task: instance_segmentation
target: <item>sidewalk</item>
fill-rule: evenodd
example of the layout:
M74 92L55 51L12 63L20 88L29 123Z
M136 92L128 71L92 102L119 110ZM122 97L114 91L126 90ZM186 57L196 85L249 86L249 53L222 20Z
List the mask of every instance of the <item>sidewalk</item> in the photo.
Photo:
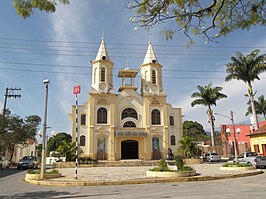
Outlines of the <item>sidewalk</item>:
M235 171L228 171L220 170L221 163L215 164L203 164L191 165L197 171L197 175L192 177L172 178L162 178L150 177L146 176L146 171L153 167L149 166L143 167L98 167L78 168L78 179L75 179L75 168L58 168L59 171L64 177L54 179L44 180L31 180L27 182L35 184L49 185L68 186L74 186L76 185L81 186L85 186L92 185L90 186L101 185L107 185L130 184L155 183L158 182L172 182L177 181L181 182L190 181L196 181L213 180L229 178L249 176L252 175L257 175L263 173L261 170L257 169L253 170Z

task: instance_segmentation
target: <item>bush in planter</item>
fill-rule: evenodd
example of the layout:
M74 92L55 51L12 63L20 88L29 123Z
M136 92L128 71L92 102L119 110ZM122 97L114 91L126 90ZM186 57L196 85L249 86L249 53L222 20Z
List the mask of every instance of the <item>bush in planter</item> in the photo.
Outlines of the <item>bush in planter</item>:
M27 172L29 174L40 174L40 170L29 169ZM46 174L59 174L59 171L55 169L51 169L53 170L49 170L44 173Z
M170 172L174 170L170 170L167 165L167 163L165 159L161 159L163 160L160 160L159 165L158 167L155 167L149 170L151 171L166 172Z
M194 169L189 166L185 166L183 160L184 159L180 156L178 156L177 158L176 156L176 161L177 171L184 172L188 171L192 171ZM166 160L162 159L160 162L158 167L155 167L149 170L150 171L167 172L177 172L174 170L172 170L168 168Z
M40 174L40 171L38 170L30 169L26 172L29 174Z
M240 162L233 164L235 163L227 163L222 166L224 167L252 167L252 165L244 163L238 163Z
M182 156L177 156L175 160L176 160L176 162L177 170L182 172L191 171L193 170L193 168L189 166L185 166L184 160L183 160Z
M78 160L79 164L84 164L85 162L85 157L79 157Z

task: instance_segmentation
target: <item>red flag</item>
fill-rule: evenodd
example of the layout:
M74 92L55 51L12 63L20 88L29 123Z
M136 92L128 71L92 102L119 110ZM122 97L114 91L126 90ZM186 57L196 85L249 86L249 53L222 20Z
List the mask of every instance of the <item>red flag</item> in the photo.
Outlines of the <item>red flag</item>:
M74 94L79 94L80 92L80 86L74 86L73 93Z

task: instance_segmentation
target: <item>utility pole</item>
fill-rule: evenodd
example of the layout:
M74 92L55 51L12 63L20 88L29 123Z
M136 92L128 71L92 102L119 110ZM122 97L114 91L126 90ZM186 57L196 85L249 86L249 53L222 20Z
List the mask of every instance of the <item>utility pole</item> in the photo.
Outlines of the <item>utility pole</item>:
M10 98L19 98L22 96L20 95L14 94L14 90L15 91L21 90L21 88L11 88L13 87L9 88L7 86L4 99L4 104L2 118L1 117L2 121L4 122L5 116L6 111L7 99ZM3 122L3 124L2 126L0 123L0 129L1 133L4 132L5 128L5 126ZM5 154L6 156L6 151Z
M3 118L4 118L6 111L7 99L9 98L13 98L17 99L15 98L20 98L21 96L22 95L14 94L15 91L21 90L21 88L11 88L13 87L9 88L7 86L6 91L6 92L4 96L5 96L4 101L3 114Z
M41 165L40 172L40 179L44 179L44 175L46 170L46 135L47 123L46 125L47 119L47 111L48 95L48 86L50 82L49 78L43 81L43 82L45 86L45 100L44 115L43 132L42 149Z

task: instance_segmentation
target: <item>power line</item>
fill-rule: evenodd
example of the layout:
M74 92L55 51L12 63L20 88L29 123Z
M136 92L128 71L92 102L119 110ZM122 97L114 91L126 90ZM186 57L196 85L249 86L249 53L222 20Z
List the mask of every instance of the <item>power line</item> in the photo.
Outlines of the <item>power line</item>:
M97 42L79 41L71 41L53 40L47 40L31 39L15 38L1 37L0 40L20 41L27 42L38 42L53 43L57 43L76 44L100 44ZM207 48L205 47L212 48L266 48L266 47L262 46L225 46L227 45L219 46L215 46L197 45L193 45L193 47L198 48L203 48L201 47ZM120 45L125 46L123 45L136 46L143 46L143 44L129 43L125 43L111 42L108 44L113 45ZM180 47L184 48L184 46L182 45L178 45L170 44L172 45L166 44L160 44L156 45L152 45L154 46L173 47Z
M26 69L10 68L0 67L0 71L1 69L6 70L19 71L24 72L28 72L45 73L58 74L75 75L79 75L90 76L93 74L87 73L70 72L54 71L38 70ZM166 78L183 79L215 79L226 79L223 77L209 77L211 78L204 76L206 77L198 77L192 76L194 77L175 76L165 76L162 78ZM109 75L115 77L118 75ZM261 80L266 79L266 78L260 78ZM163 77L159 77L157 78L161 78Z
M86 69L90 68L91 70L92 66L88 66L74 65L68 65L50 64L33 63L17 62L0 62L0 64L5 64L20 65L24 65L41 66L54 67L71 68L82 68ZM169 71L186 72L204 72L202 73L210 72L219 73L223 73L226 71L210 70L197 70L173 69L162 69L162 71ZM113 69L117 70L124 69L123 67L114 67Z
M11 51L0 51L0 53L9 54L26 54L39 55L44 56L42 55L57 56L65 56L84 57L95 56L95 54L91 55L92 54L81 55L83 54L64 54L56 53L58 54L50 53L45 53L31 52ZM163 60L202 60L206 61L217 60L228 60L228 58L223 58L225 59L219 58L208 58L210 57L203 58L193 57L188 58L180 57L161 57L158 59ZM138 56L140 57L134 56L122 56L112 55L112 57L117 58L126 58L139 59L143 59L143 56ZM208 56L207 54L206 56Z
M36 50L42 51L55 52L65 52L86 53L96 53L96 51L94 50L74 50L62 49L64 50L58 49L47 49L35 48L17 47L6 47L0 46L0 48L6 49L23 50L35 51L36 54ZM177 56L175 55L188 56L225 56L229 57L232 55L219 54L202 54L202 52L211 52L213 53L213 51L198 51L196 52L201 52L201 54L193 54L189 52L187 53L173 53L174 51L170 50L167 50L172 53L170 53L166 53L165 49L163 52L156 53L156 54L161 55L172 55ZM122 52L116 51L107 51L111 54L131 54L142 55L144 54L143 50L142 52L138 52L120 51ZM20 51L18 52L20 53L26 53L29 51ZM184 50L174 50L178 52L184 52ZM3 51L5 52L9 52L9 53L18 51ZM130 50L137 50L135 49L127 49ZM107 48L110 49L115 49L113 48ZM119 48L114 48L117 49ZM124 48L123 50L125 50Z

